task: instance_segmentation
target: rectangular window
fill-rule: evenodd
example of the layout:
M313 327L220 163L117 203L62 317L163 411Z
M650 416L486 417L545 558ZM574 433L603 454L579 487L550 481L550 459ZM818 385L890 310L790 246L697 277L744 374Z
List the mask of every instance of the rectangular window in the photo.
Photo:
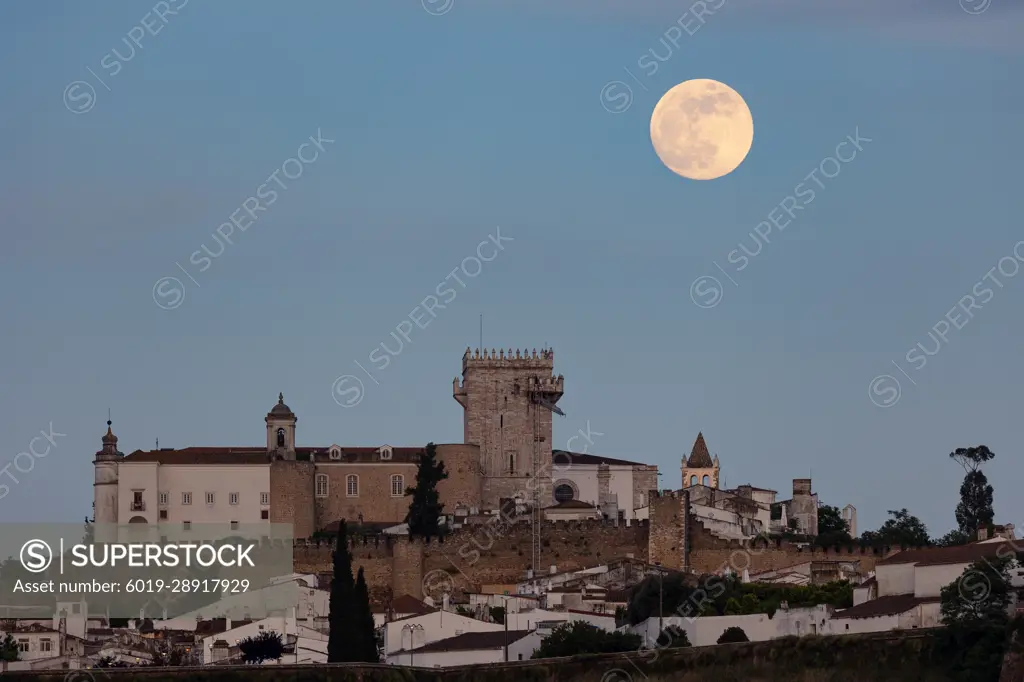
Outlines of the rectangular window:
M401 475L393 475L391 478L391 495L394 497L399 497L404 496L404 477Z
M262 492L260 498L260 504L264 506L269 505L270 501L269 492Z
M205 495L206 505L215 505L215 494L212 492L207 492Z
M239 493L234 492L229 494L229 505L239 505Z
M50 639L40 639L40 652L50 652L52 649L52 643Z
M189 492L183 492L182 495L182 505L192 505L192 494Z
M167 506L169 501L169 492L159 492L159 504L162 506Z
M191 521L184 521L183 524L183 530L187 531L191 529Z
M264 520L268 520L269 518L269 510L263 509L265 510L261 510L261 519Z
M324 498L328 496L329 484L329 480L327 474L317 474L315 482L315 497Z
M18 639L18 651L25 653L29 652L29 639Z
M351 497L355 497L359 495L358 486L358 477L355 475L349 475L347 478L347 488L346 492L347 496Z
M239 525L239 521L232 521L231 520L230 525L231 530L238 530Z
M159 510L159 518L162 520L166 520L168 517L168 512L166 509L163 509Z

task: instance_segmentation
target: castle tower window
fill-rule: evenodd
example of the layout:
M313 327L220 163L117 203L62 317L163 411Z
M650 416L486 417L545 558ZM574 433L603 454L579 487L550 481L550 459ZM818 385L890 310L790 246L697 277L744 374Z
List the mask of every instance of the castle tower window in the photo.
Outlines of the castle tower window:
M346 478L346 494L350 497L357 497L359 494L359 483L357 475L348 475Z
M319 498L325 498L328 496L329 488L329 477L325 474L317 474L315 482L315 496Z
M692 475L690 479L690 486L694 486L697 485L697 480L698 480L696 475Z
M710 486L710 478L708 475L704 475L702 480L702 484L705 486Z
M405 492L404 479L403 475L396 474L391 476L391 493L392 497L403 497Z
M278 447L285 447L285 431L282 427L277 430L277 443Z

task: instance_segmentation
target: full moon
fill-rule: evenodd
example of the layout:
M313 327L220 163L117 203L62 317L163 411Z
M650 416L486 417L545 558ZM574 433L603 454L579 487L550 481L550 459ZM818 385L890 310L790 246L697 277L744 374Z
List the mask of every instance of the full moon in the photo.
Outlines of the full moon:
M672 88L663 96L654 109L650 124L651 139L656 153L665 166L678 175L695 180L710 180L722 177L735 170L747 156L753 141L753 122L751 113L743 98L735 90L724 84L710 79L696 79L684 82Z

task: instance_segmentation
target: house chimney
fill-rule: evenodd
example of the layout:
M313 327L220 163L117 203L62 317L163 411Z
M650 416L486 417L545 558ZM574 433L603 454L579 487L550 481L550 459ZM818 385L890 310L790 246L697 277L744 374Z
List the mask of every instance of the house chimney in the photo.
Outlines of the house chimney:
M978 541L988 540L988 527L985 525L981 525L978 529L977 537Z

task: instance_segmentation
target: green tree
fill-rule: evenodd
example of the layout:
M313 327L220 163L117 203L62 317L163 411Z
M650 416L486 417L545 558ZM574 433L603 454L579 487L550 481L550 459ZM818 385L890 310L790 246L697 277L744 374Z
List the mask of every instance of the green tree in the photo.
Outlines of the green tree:
M744 631L739 627L732 626L726 629L722 634L717 641L717 644L748 642L750 641Z
M993 488L980 468L982 464L994 459L995 455L986 445L965 448L958 448L949 454L950 458L958 462L965 469L965 477L960 489L960 502L957 506L955 514L960 531L973 539L981 526L991 527L994 518L993 501Z
M932 540L933 544L940 547L946 547L963 545L971 542L971 537L958 529L953 529L943 536Z
M905 508L897 511L889 509L888 514L893 517L889 519L876 531L865 532L862 536L863 544L916 547L929 545L929 538L927 527L920 519L912 515Z
M333 573L329 601L329 618L328 663L359 661L358 644L353 641L352 634L356 629L353 614L355 588L352 575L351 555L348 543L346 523L343 518L339 523L337 542L333 555Z
M660 603L664 611L659 615L668 616L677 615L682 607L693 597L695 587L688 585L682 573L666 573L663 577L649 576L633 587L630 591L626 615L629 625L636 625L651 617L658 617ZM694 603L692 607L695 612L698 605Z
M583 621L573 621L557 626L542 642L531 658L537 659L599 653L614 653L639 650L642 644L641 635L623 632L608 632Z
M371 663L380 663L380 657L377 646L375 627L373 616L369 601L368 589L365 579L363 568L359 567L354 593L356 616L355 620L357 629L354 634L358 640L360 656L358 660Z
M1006 623L1008 619L1007 609L1011 599L1009 570L1013 556L1000 556L990 560L983 559L969 565L958 578L940 590L940 607L943 623L948 626L956 624L965 625Z
M491 618L495 623L500 624L505 624L505 616L506 612L504 607L489 607L489 613Z
M17 643L13 636L8 632L1 641L0 639L0 661L14 662L19 660L19 652Z
M843 519L841 511L837 507L828 505L823 505L818 508L817 518L818 524L818 535L816 539L816 544L826 547L851 542L848 523Z
M248 664L259 664L266 660L279 660L283 654L283 646L282 637L279 633L272 631L264 631L253 637L248 637L240 641L239 646L244 662Z
M440 501L439 493L436 488L439 482L449 477L443 461L437 461L436 445L432 442L427 444L425 451L420 457L416 477L416 486L407 488L405 494L412 497L405 520L408 525L410 539L418 537L428 542L435 537L443 541L442 529L440 523L444 506Z
M682 648L692 646L688 636L687 632L680 627L675 625L670 625L659 633L656 643L657 648Z

